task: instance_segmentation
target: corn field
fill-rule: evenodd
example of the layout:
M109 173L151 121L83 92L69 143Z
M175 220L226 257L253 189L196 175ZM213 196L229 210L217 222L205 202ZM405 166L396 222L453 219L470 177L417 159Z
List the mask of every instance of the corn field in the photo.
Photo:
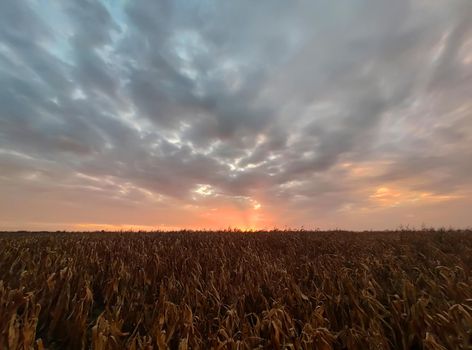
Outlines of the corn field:
M472 231L410 231L354 233L348 232L210 232L137 233L0 233L0 349L333 349L472 349Z

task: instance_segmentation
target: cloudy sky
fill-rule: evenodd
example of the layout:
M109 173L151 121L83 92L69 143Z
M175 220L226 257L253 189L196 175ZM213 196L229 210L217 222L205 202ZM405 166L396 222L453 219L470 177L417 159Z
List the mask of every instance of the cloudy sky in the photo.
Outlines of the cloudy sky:
M9 0L0 3L0 229L20 229L205 228L263 228L282 227L376 229L410 226L472 226L472 2L468 0L397 0L303 1L261 0L215 1L195 0L169 1L139 0L67 1Z

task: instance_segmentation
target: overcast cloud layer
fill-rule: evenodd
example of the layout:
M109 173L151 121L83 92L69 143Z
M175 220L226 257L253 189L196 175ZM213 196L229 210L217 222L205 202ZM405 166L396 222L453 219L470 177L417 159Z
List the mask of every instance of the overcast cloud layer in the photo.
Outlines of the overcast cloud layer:
M148 1L7 1L0 1L0 229L85 229L131 227L158 228L303 227L367 229L372 228L395 228L401 225L470 226L472 201L472 2L468 0L356 0L344 2L328 1Z

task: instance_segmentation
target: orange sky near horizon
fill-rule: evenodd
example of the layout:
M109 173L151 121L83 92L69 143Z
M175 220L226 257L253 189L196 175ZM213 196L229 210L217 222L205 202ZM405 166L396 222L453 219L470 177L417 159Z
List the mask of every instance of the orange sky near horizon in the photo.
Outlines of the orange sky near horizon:
M62 215L48 210L47 203L40 199L31 209L34 214L29 221L18 223L2 223L1 230L25 230L114 231L152 231L156 230L171 231L184 229L197 230L222 230L230 228L244 231L280 229L343 229L354 230L377 229L395 229L405 225L413 228L430 227L452 227L463 228L467 227L468 210L456 211L457 219L454 223L444 224L444 217L450 217L447 210L455 207L461 209L471 196L456 194L437 194L429 192L412 191L392 185L359 191L358 196L366 199L359 205L348 203L340 207L333 213L314 209L307 212L300 209L286 208L282 205L276 205L260 200L244 199L243 202L233 203L229 200L215 199L203 205L193 204L183 204L181 208L176 208L177 204L166 208L158 205L154 209L151 203L142 203L143 207L116 206L108 211L99 208L104 204L95 202L93 198L84 199L83 204L65 206ZM393 213L398 216L394 226L389 223ZM85 221L84 218L93 218L94 214L98 221ZM64 217L70 221L53 221L57 218ZM14 211L15 205L11 203L10 209ZM296 224L308 221L312 224ZM105 217L104 221L99 221L99 217ZM307 215L312 215L311 220L307 219ZM322 212L320 216L316 217L317 212ZM8 214L8 208L4 213Z

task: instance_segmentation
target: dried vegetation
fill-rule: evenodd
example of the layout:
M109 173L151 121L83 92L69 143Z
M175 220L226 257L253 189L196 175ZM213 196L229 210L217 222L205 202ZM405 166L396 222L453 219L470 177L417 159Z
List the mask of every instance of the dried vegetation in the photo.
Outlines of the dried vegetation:
M405 232L378 233L319 232L219 233L78 233L4 233L0 235L0 349L277 349L472 349L472 231Z

